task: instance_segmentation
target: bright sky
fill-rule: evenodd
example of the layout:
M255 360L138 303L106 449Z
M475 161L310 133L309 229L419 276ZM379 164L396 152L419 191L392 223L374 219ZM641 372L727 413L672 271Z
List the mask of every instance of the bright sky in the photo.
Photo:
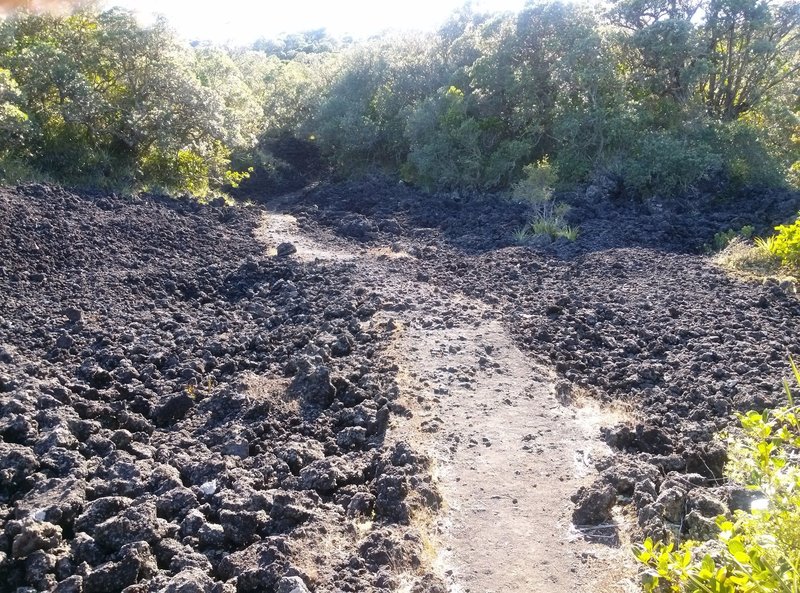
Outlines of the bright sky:
M350 35L357 38L379 33L388 29L433 30L446 21L449 15L464 4L464 0L404 0L400 1L360 0L227 0L223 2L206 2L194 0L106 0L106 6L118 5L134 10L147 20L157 13L165 16L178 33L190 40L208 40L221 43L245 44L261 37L273 38L284 32L296 32L325 28L330 33L337 36ZM494 11L518 10L525 4L524 0L479 0L472 3L476 8Z

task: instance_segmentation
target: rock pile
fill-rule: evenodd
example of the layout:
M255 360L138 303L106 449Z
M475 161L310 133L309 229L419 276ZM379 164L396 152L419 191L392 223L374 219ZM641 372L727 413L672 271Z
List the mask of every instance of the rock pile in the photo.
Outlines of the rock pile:
M39 185L0 191L0 579L4 590L99 593L124 592L386 591L395 589L400 571L420 565L421 542L407 521L416 497L408 492L430 489L424 458L403 456L383 442L390 416L399 410L393 368L381 358L382 329L369 321L381 305L354 287L348 266L301 265L287 258L266 258L251 233L258 217L255 211L154 198L132 199L81 194ZM374 528L361 531L355 526L372 521Z

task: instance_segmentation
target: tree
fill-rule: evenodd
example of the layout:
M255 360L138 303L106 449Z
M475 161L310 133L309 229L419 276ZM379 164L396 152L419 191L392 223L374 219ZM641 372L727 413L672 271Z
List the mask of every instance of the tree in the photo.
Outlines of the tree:
M322 146L341 170L355 171L370 167L397 169L404 161L408 152L408 143L405 133L407 116L416 104L437 91L446 79L441 67L441 61L428 36L410 36L371 41L352 49L344 56L341 70L312 121L314 133Z
M351 44L352 40L346 39L340 40L329 35L324 28L302 32L283 35L275 39L259 39L253 44L252 49L270 56L274 56L282 60L291 60L301 54L326 54L341 50Z
M202 195L224 183L231 149L253 145L258 125L258 106L231 60L215 52L197 52L179 43L164 21L142 28L130 12L115 8L106 12L80 11L64 16L17 13L0 23L0 67L9 71L19 87L19 109L30 118L27 144L29 164L56 179L70 183L87 183L104 186L159 186L173 191L187 189Z
M11 75L11 72L5 69L0 69L0 144L6 155L11 152L21 147L28 117L20 108L21 94L18 85Z
M704 7L706 12L703 40L706 50L705 56L710 65L710 71L704 83L704 99L709 112L725 120L733 121L744 113L758 106L775 94L781 92L782 87L795 81L800 73L800 3L795 1L782 3L763 0L712 0Z
M777 93L784 92L800 72L800 4L794 0L785 2L774 0L619 0L608 14L611 21L625 31L623 42L629 51L629 65L633 71L639 73L647 90L658 96L667 96L680 103L700 102L710 115L724 121L734 121L744 113L761 105Z
M221 140L225 145L235 149L246 150L254 146L264 125L264 113L258 98L246 81L247 76L228 52L214 47L197 48L194 53L195 61L193 69L203 88L211 91L222 103L224 127Z

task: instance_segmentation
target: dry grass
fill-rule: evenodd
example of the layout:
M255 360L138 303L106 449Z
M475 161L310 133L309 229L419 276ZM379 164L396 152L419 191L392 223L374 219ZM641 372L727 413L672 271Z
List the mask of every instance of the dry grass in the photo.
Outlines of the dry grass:
M778 258L764 247L745 240L736 238L727 247L713 258L713 262L738 278L747 281L761 282L771 279L782 285L789 284L792 288L797 282L797 271L783 266Z
M408 258L415 259L412 255L398 246L386 246L368 249L366 253L379 259L404 259Z
M243 375L242 382L244 383L247 396L256 400L269 402L271 408L280 411L287 413L299 413L300 407L300 402L294 397L287 394L287 388L289 384L289 380L284 378L276 378L263 376L248 372Z

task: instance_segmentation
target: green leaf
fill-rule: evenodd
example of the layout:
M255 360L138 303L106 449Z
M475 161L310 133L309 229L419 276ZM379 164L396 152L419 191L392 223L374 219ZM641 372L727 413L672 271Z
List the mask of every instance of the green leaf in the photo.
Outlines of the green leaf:
M687 568L691 563L692 559L692 555L690 550L687 550L684 554L681 563L682 568Z
M723 566L718 569L715 576L715 580L719 583L723 583L726 581L727 577L727 568Z
M728 577L728 580L732 583L739 586L743 586L750 582L750 577L746 574L742 572Z
M728 541L728 550L738 562L745 564L750 562L750 557L744 545L739 537L735 537Z
M701 564L701 569L699 574L700 578L709 578L713 576L715 572L716 568L715 562L710 555L706 554L703 558Z

